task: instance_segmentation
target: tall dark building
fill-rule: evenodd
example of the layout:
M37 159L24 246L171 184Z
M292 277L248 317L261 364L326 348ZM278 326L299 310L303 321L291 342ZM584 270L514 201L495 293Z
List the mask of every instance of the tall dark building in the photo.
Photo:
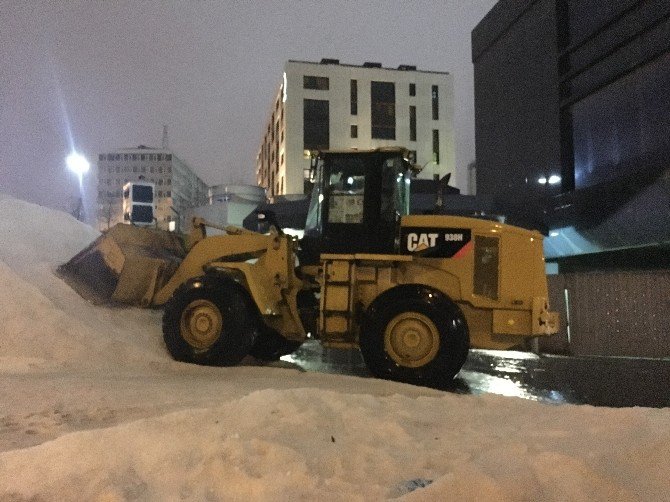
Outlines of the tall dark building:
M670 268L670 1L658 0L500 0L472 32L475 87L475 114L477 169L477 192L539 212L549 230L544 249L548 259L564 263L611 264Z

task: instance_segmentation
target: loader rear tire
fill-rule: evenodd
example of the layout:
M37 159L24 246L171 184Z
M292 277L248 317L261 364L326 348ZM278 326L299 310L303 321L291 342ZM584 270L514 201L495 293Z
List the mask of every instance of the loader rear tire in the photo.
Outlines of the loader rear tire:
M440 385L451 381L460 370L466 359L469 349L469 332L465 318L459 307L444 295L417 288L406 287L378 298L369 308L360 332L360 348L368 369L377 377L419 385Z
M186 285L179 288L165 307L163 318L163 332L165 344L172 357L177 361L213 366L232 366L238 364L249 352L257 336L256 319L250 307L250 301L244 290L235 283L220 282L215 284L204 282L195 287Z

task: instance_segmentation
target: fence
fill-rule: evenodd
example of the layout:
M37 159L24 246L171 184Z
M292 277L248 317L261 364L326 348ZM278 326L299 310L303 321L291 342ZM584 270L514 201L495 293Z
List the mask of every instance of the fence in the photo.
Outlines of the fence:
M567 353L575 355L597 355L666 358L670 357L670 270L650 271L570 273L548 276L551 309L560 311L561 321L561 332L553 337L540 340L540 351L550 353Z

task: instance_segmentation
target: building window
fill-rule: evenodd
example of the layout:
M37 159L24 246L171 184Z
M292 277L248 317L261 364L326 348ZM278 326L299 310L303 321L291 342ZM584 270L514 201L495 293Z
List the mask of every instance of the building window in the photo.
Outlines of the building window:
M371 137L374 139L395 139L395 85L391 82L377 82L373 81L371 84Z
M303 116L303 137L305 150L320 150L329 148L329 101L325 100L318 100L304 99Z
M358 129L357 125L351 125L351 138L358 138Z
M165 159L167 161L171 161L172 159L172 155L170 154L166 154Z
M416 106L409 106L409 126L410 130L409 139L411 141L416 141Z
M106 154L99 154L99 161L104 161L106 156L104 155Z
M432 105L432 120L439 120L439 105L438 86L433 84L431 93Z
M329 79L326 77L313 76L309 76L305 75L303 78L303 89L324 90L329 90Z
M132 159L133 161L137 161L138 159L138 155L136 154L132 154Z
M432 131L433 153L433 160L435 164L439 164L440 162L439 137L439 130L435 129Z
M123 159L125 160L123 161L127 161L129 160L129 156L128 154L124 154Z
M409 96L416 96L416 87L415 83L410 83L409 86Z
M357 105L357 98L358 94L357 89L357 80L350 80L350 110L351 115L357 115L358 108Z
M652 61L574 104L568 109L572 120L572 135L575 189L581 189L613 181L622 176L634 176L639 169L661 172L667 168L667 160L670 156L670 123L667 119L670 113L670 101L668 97L670 89L670 53L666 53Z

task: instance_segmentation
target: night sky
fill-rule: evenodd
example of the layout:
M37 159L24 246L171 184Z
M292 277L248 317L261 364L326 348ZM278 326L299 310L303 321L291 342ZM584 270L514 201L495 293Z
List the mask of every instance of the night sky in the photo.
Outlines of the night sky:
M142 144L160 147L163 123L168 125L170 148L208 184L254 183L255 158L267 116L287 59L318 61L326 56L351 65L373 60L391 68L406 63L424 70L448 71L454 75L457 168L463 170L475 157L470 31L495 4L495 0L375 1L231 1L195 0L174 2L141 0L0 0L0 192L66 211L73 205L79 191L76 176L66 170L64 159L73 145L95 164L99 152ZM87 178L89 189L94 186L94 175ZM466 176L458 177L464 187Z

